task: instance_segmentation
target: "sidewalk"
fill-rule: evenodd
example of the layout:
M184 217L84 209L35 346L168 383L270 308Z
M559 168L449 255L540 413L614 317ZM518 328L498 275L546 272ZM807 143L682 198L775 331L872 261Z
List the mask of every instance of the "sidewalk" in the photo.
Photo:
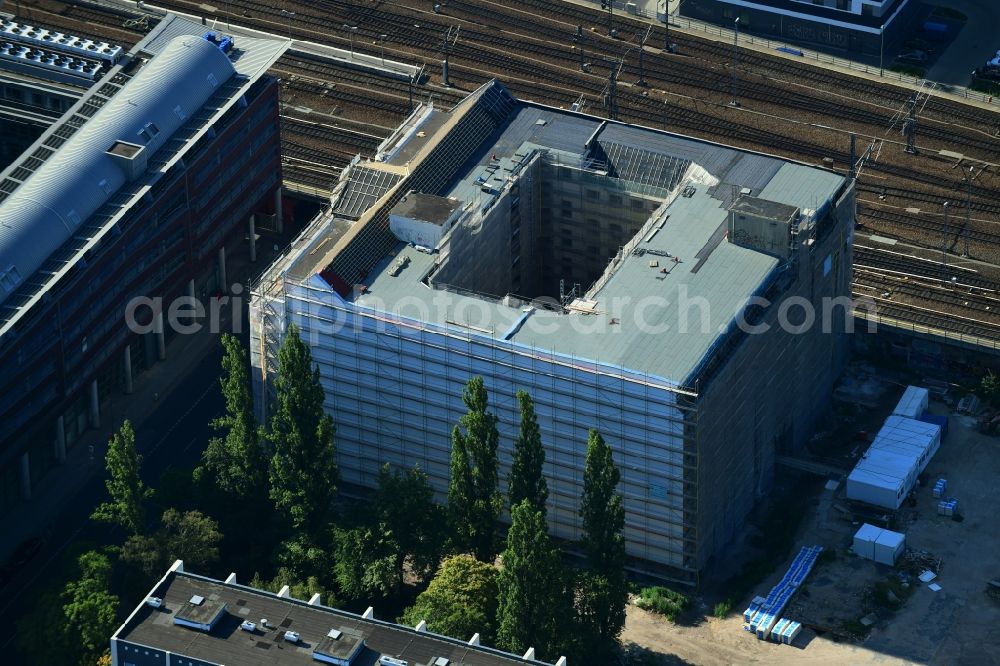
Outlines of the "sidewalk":
M125 395L115 391L100 406L100 428L88 430L74 447L68 451L65 463L52 468L33 485L32 499L23 502L0 520L0 562L4 562L21 541L34 536L41 536L46 542L55 538L62 540L67 535L55 535L53 524L60 512L70 505L88 483L104 476L104 462L109 436L119 428L124 420L129 419L137 430L162 406L161 402L187 377L194 372L219 344L219 334L211 332L206 324L198 333L186 335L178 334L168 341L165 360L156 363L134 378L132 395ZM259 240L257 262L250 264L247 247L242 242L227 260L228 284L247 284L247 277L263 269L272 260L274 242L281 246L286 241L276 241L272 234ZM140 452L159 446L171 432L172 428L153 441L136 441ZM247 317L248 291L242 293L242 336L248 331ZM231 306L221 308L222 331L230 331ZM205 391L217 390L217 381L205 385ZM206 394L188 396L192 404ZM184 415L178 412L174 426L180 423Z

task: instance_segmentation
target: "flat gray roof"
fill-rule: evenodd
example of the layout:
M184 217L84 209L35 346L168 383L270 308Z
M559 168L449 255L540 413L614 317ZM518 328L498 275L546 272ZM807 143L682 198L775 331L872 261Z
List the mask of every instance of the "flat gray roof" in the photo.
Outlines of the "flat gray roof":
M731 205L730 210L737 213L746 213L773 220L785 222L790 221L798 211L797 207L750 196L741 196Z
M178 571L170 571L151 593L165 602L159 610L142 604L115 634L117 640L170 652L176 657L185 657L217 664L236 664L246 666L314 664L313 651L318 649L325 654L349 652L354 640L363 639L366 647L358 657L359 664L375 664L380 654L405 660L412 666L431 663L436 657L446 657L454 665L501 666L541 664L487 648L483 648L387 622L366 619L358 615L276 595L251 588ZM226 604L227 611L210 633L173 624L175 613L186 606L193 595L199 595L216 604ZM258 628L252 633L241 630L239 625L246 620L256 623ZM284 641L284 633L289 630L299 633L299 643ZM335 629L343 634L334 641L328 634ZM267 618L268 628L261 627L260 618Z
M390 214L438 225L443 225L451 217L453 213L464 205L461 201L435 195L416 192L409 192L391 209Z
M531 150L543 150L560 163L576 168L600 170L622 180L626 190L663 200L663 205L596 287L567 313L525 307L523 303L454 292L443 312L434 298L440 293L422 282L438 258L400 244L387 256L372 257L366 278L367 293L354 296L356 305L423 319L472 335L481 335L559 355L630 369L681 386L689 386L714 344L732 328L737 314L750 298L766 288L780 260L762 252L727 242L727 209L745 192L759 201L760 209L770 215L789 215L798 208L807 216L827 205L845 183L845 177L823 169L679 135L601 119L519 100L503 125L464 164L453 164L454 174L448 185L435 194L469 202L485 202L491 195L483 187L500 190ZM409 257L409 264L394 277L388 270L401 255ZM302 257L297 277L308 277L304 269L312 261ZM703 317L699 306L684 307L691 302L711 304ZM422 141L442 141L444 137L425 137Z

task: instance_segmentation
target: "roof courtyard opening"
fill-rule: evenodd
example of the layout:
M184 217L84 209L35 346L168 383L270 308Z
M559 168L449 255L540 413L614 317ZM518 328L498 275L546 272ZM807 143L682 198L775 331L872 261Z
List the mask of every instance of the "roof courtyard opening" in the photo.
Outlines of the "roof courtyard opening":
M595 140L586 156L569 156L525 142L506 158L494 153L447 197L410 191L390 212L390 226L399 240L439 254L437 264L424 276L423 283L435 288L557 306L583 296L614 268L614 260L644 228L665 221L670 203L692 184L716 185L717 181L688 159L649 152L637 147ZM503 184L494 183L503 174Z

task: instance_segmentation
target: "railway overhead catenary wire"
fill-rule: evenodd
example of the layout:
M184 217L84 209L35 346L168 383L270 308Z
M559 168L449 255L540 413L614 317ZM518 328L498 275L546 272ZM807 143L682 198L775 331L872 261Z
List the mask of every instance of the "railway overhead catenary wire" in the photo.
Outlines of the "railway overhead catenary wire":
M348 48L348 37L338 26L357 25L355 49L377 55L383 49L395 59L424 64L430 77L420 83L419 97L435 94L435 102L447 108L464 92L494 76L503 79L520 97L565 107L577 101L597 109L608 80L603 72L581 73L572 38L578 24L586 30L588 47L596 58L621 56L621 43L591 29L597 25L596 11L566 3L535 0L512 2L450 0L437 16L419 0L403 0L392 5L326 0L321 3L289 2L288 32L294 37L325 41ZM749 51L740 53L741 85L742 111L723 108L729 80L730 47L676 32L672 36L679 56L648 49L644 54L643 73L651 88L642 90L626 83L637 73L638 58L626 59L617 92L620 119L711 139L815 163L832 157L836 169L847 171L846 131L856 131L864 142L883 135L908 92L903 89ZM958 150L973 160L1000 162L1000 139L992 138L990 112L931 97L923 105L918 143L922 155L902 158L890 142L862 171L859 194L880 196L898 208L913 206L928 211L952 196L953 165L936 157L938 150ZM348 76L341 77L340 91L311 82L310 77L337 84L334 73L304 74L287 87L285 114L303 119L315 112L337 115L360 126L364 117L379 117L378 125L393 127L397 110L391 82L373 89L365 101L349 88L356 85ZM974 213L969 223L970 253L984 260L985 236L1000 218L1000 197L992 168L980 173L970 197ZM272 31L279 21L276 8L265 3L237 1L212 16ZM449 25L461 26L462 38L449 54L450 81L459 89L449 94L440 87L440 35ZM198 15L204 5L188 0L160 3ZM630 34L638 24L620 15L620 34ZM343 135L338 154L359 148ZM904 219L891 218L889 224L905 225ZM788 122L807 123L788 131ZM398 87L399 102L405 97L405 87Z

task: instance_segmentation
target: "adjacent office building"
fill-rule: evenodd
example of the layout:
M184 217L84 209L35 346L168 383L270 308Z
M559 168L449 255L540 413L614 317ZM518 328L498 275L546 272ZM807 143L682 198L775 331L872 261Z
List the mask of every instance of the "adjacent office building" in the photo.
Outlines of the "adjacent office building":
M0 173L0 396L0 513L31 494L49 465L61 461L87 430L101 426L101 403L109 394L131 392L135 375L165 356L165 344L172 331L148 307L136 313L137 328L126 325L126 305L135 297L170 299L226 291L225 251L243 241L253 212L281 201L277 81L264 73L287 48L287 40L243 37L236 42L205 36L204 26L169 15L129 52L114 51L114 59L65 77L88 73L96 79L81 97L64 102L68 108ZM49 55L24 58L19 46L17 67L22 74L34 66L39 73L72 65L56 58L64 38L72 47L79 39L49 36ZM42 31L18 29L12 40L43 39ZM112 47L83 45L85 53Z

